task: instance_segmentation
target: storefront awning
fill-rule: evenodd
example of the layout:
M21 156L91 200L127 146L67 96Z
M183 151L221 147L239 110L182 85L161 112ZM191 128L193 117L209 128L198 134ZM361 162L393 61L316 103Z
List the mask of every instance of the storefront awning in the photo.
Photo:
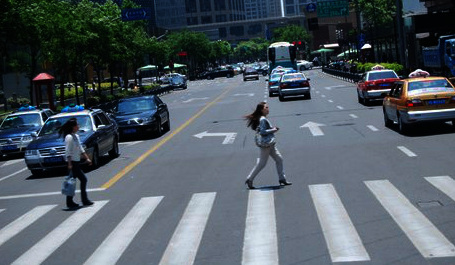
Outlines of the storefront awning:
M339 46L339 44L338 43L334 43L332 44L325 44L324 43L323 48L330 48L328 49L333 48L331 49L335 48L338 48Z

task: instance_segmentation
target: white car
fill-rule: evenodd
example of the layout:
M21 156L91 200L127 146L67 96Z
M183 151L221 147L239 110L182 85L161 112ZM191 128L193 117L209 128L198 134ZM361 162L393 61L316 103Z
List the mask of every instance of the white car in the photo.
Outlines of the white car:
M300 71L308 70L312 68L313 67L313 63L305 60L302 60L297 62L297 69Z

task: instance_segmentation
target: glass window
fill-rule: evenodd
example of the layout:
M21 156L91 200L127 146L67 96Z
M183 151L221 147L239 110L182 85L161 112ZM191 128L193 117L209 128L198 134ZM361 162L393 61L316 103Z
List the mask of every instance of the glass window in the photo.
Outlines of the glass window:
M193 13L197 12L197 7L196 0L185 0L186 12L189 13Z
M220 28L218 29L219 31L219 36L220 38L224 38L227 37L227 32L226 28L222 27L224 28Z
M116 112L124 114L135 113L139 113L144 111L148 111L156 109L157 107L154 101L149 99L140 99L136 100L127 100L120 102L116 108Z
M286 5L293 5L294 4L294 0L286 0Z
M216 15L216 22L227 22L227 16L225 15Z
M212 11L211 4L211 0L200 0L200 6L201 12L208 12Z
M410 82L408 85L408 95L415 95L427 93L435 93L454 92L455 90L446 80L442 79L440 80L432 80L418 81Z
M262 25L260 24L253 24L248 27L248 34L252 35L260 33L262 33Z
M201 19L201 24L207 24L212 23L212 17L210 16L202 16Z
M12 115L7 117L2 123L0 127L2 129L33 126L40 126L41 124L40 118L41 120L40 114L36 113L32 114L14 115Z
M290 75L284 75L282 80L285 81L296 79L305 79L305 76L302 74L294 74Z
M196 17L188 17L187 20L187 24L190 25L197 25L198 23L198 18Z
M44 122L48 119L48 115L44 112L42 112L41 115L43 122Z
M381 79L394 78L398 78L397 74L393 71L382 71L380 72L375 72L369 73L368 77L368 81L378 80Z
M286 8L286 12L288 15L293 14L295 14L295 10L294 6L287 6Z
M91 119L89 115L79 115L77 116L68 116L55 118L51 118L47 120L40 132L40 136L53 134L58 133L58 131L63 124L67 122L70 118L76 118L79 125L79 131L88 131L92 130L92 123Z
M101 124L102 126L102 122L100 116L101 115L95 115L94 117L95 127L96 127L98 128Z
M236 36L244 36L244 27L242 26L233 26L231 27L230 28L230 34Z
M216 0L215 3L215 10L217 11L221 11L226 10L226 4L224 0Z

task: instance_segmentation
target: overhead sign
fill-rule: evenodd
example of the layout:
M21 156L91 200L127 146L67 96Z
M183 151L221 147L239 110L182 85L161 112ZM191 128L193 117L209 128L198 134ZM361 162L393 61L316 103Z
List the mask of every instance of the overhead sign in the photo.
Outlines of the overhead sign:
M151 9L149 8L138 8L134 9L123 9L122 12L122 21L126 21L143 20L147 20L151 19Z
M317 4L317 16L321 18L322 17L331 17L344 16L348 16L349 14L349 5L348 0L338 0L334 1L318 1Z

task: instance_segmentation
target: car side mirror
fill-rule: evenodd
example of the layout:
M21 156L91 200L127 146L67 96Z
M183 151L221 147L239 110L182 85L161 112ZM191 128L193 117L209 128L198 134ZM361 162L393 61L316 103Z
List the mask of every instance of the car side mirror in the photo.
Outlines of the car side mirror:
M36 132L31 132L30 134L33 138L37 138L38 137L38 133Z
M306 79L309 81L312 79L308 78Z
M399 77L400 79L404 79L405 77L401 75Z

